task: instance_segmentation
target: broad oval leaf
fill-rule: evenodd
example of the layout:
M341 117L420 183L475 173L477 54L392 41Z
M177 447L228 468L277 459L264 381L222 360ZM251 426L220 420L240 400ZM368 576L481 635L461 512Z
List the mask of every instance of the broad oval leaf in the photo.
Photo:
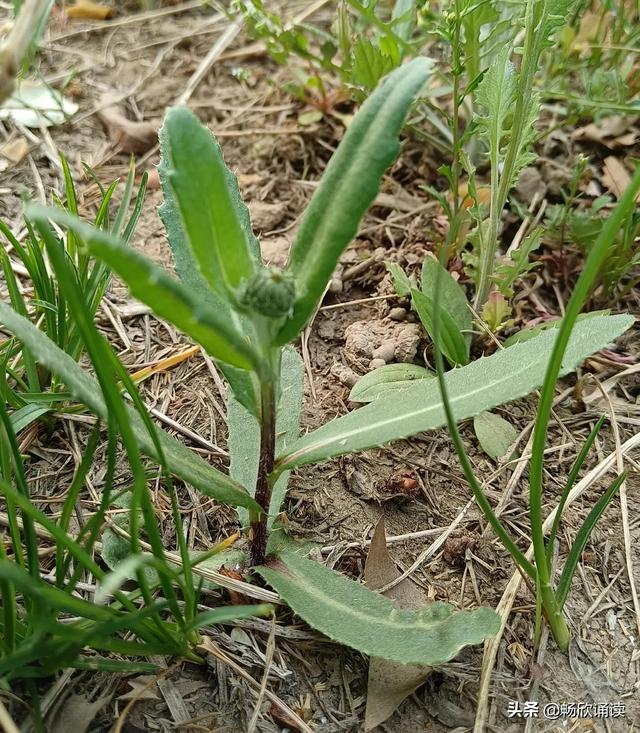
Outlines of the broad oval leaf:
M481 448L488 456L494 460L505 458L516 440L518 436L518 431L506 420L500 416L489 411L485 411L475 416L473 424L475 433Z
M466 358L464 363L468 363L469 349L472 336L473 320L472 313L467 303L467 299L463 288L441 264L434 257L427 257L423 264L421 276L421 292L433 301L434 295L435 283L438 270L442 270L441 279L441 308L450 315L463 337L466 347Z
M465 365L468 361L469 346L465 341L464 337L455 321L447 310L441 310L441 345L443 353L451 365ZM424 327L432 339L434 331L433 312L433 300L420 291L413 289L412 294L412 303Z
M241 199L236 178L225 165L220 147L214 136L188 108L176 107L167 112L161 132L162 176L172 189L184 232L197 266L210 287L223 296L232 294L242 281L250 276L255 270L259 249L251 230L246 209Z
M489 608L456 612L453 606L440 602L429 604L416 611L400 609L388 598L293 551L287 551L267 565L256 568L257 572L273 587L294 612L314 628L336 641L372 656L408 664L436 665L450 661L464 646L480 643L487 637L498 632L500 621L498 615Z
M378 192L381 176L398 155L400 148L398 135L413 100L429 77L433 64L428 58L418 58L394 71L366 101L354 118L336 152L329 162L318 187L303 217L298 234L291 250L288 268L294 276L298 295L290 318L286 321L277 337L277 343L284 344L293 339L305 325L313 313L341 254L356 234L359 222Z
M82 369L78 363L61 349L28 320L18 314L5 303L0 302L0 322L38 357L38 361L59 377L66 385L74 397L91 409L94 414L106 421L108 417L107 410L98 382ZM156 431L168 466L171 472L186 482L199 489L202 493L230 506L242 506L260 513L260 507L243 488L224 474L211 466L195 452L191 450L157 426ZM141 418L133 408L126 406L138 446L146 455L158 459L154 444Z
M404 390L418 380L435 378L435 373L417 365L404 363L396 363L380 367L364 375L354 386L349 395L349 401L366 403L388 395Z
M278 461L277 471L384 444L446 425L438 382L430 380L415 383L401 393L382 398L335 420L299 439ZM457 420L463 420L507 402L523 397L542 384L557 331L553 328L532 339L448 372L446 378L453 411ZM591 317L576 323L563 360L561 375L569 373L587 357L610 343L633 324L634 317L626 315Z
M63 225L81 237L91 253L102 260L124 280L132 294L151 308L156 315L170 322L203 346L210 355L234 366L244 369L251 369L261 361L252 351L243 335L235 329L233 321L209 307L178 280L138 252L122 244L108 233L98 230L59 210L34 205L28 208L28 215L35 221L45 225L48 219Z

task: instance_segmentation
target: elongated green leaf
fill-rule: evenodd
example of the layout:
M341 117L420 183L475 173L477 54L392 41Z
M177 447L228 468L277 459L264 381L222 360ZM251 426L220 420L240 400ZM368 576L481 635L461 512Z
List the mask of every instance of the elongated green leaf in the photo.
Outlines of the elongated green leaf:
M442 350L451 365L465 365L468 361L468 346L454 319L447 311L443 310L441 314ZM434 316L433 300L417 290L412 290L412 303L423 325L433 340L434 328Z
M471 311L467 304L467 300L463 288L451 275L446 269L442 268L438 260L427 256L423 264L421 278L421 289L424 295L433 301L435 280L438 269L442 269L441 292L441 308L448 313L462 334L466 347L467 363L472 334L473 320Z
M175 271L190 292L227 322L234 324L235 329L244 335L250 345L252 343L252 327L248 320L232 310L230 304L226 299L210 288L200 271L187 237L174 191L170 184L169 175L170 169L167 133L167 128L160 130L161 163L158 168L164 199L158 211L165 228L169 244L172 251ZM237 368L223 362L217 362L230 385L237 400L253 415L257 417L259 410L255 377L245 370ZM258 263L260 262L260 250L258 242L253 235L247 207L242 203L236 179L231 172L227 170L227 184L235 205L235 213L247 238L252 258Z
M380 399L360 409L334 420L298 440L278 461L278 470L323 460L335 456L385 444L423 431L442 427L446 422L438 384L433 380L417 382L399 394ZM553 329L530 340L448 372L446 378L452 406L457 420L462 420L528 394L542 384L557 331ZM632 325L634 318L625 314L585 319L576 324L563 360L561 375L569 373L588 356L604 347Z
M260 431L257 419L252 415L235 399L234 395L230 395L228 401L230 472L231 478L243 486L253 495L257 479L260 441ZM282 351L280 394L276 411L276 450L280 452L297 439L300 431L300 417L303 399L304 363L294 348L288 347ZM289 472L284 472L278 479L273 487L270 505L268 524L272 525L279 511L286 494ZM247 522L248 514L245 510L239 509L238 513L243 523Z
M331 638L369 655L408 664L441 664L452 659L464 646L481 643L487 636L497 633L500 623L498 615L487 607L468 612L455 612L453 606L445 603L432 603L417 611L400 609L389 599L297 553L289 551L266 566L256 568L257 572L267 581L299 616L312 626Z
M598 521L626 478L626 474L623 473L615 479L604 494L598 500L585 519L576 536L568 556L557 586L556 595L559 606L563 607L569 592L572 579L590 535Z
M99 417L104 420L108 419L107 409L97 382L70 357L26 319L19 315L4 303L0 302L0 322L38 356L38 360L61 379L76 398L87 406ZM213 468L196 453L159 428L156 428L167 463L172 473L200 490L206 495L231 506L242 506L259 511L259 507L243 488L221 472ZM150 456L157 459L155 447L140 417L133 409L128 408L129 415L139 448Z
M187 625L185 632L199 629L205 626L213 626L251 617L268 615L273 612L273 607L268 604L259 604L255 605L231 605L214 609L200 613Z
M349 401L366 403L404 390L418 380L435 378L435 373L417 365L402 363L397 363L380 367L363 376L354 386L349 395Z
M12 413L10 417L13 427L14 432L18 433L40 417L50 412L52 408L45 404L28 403L21 408Z
M170 322L203 346L209 354L239 368L250 369L256 360L242 335L234 329L233 323L205 305L181 283L141 254L123 245L110 234L96 229L59 210L34 205L28 208L29 217L37 222L46 223L50 219L74 231L85 241L91 253L103 260L126 282L132 294L147 305L160 317Z
M341 254L356 234L360 220L378 192L382 175L398 154L400 149L398 134L413 100L430 75L433 62L424 58L418 58L396 70L373 93L358 112L324 173L320 184L305 213L296 239L292 247L288 267L296 280L297 298L291 317L286 321L277 337L278 343L283 344L293 339L311 317Z
M162 159L162 175L173 191L170 206L175 205L179 212L182 228L200 272L211 288L223 297L234 290L254 271L259 251L251 230L246 209L241 200L236 178L225 166L220 146L210 131L186 108L172 108L167 113L161 133Z

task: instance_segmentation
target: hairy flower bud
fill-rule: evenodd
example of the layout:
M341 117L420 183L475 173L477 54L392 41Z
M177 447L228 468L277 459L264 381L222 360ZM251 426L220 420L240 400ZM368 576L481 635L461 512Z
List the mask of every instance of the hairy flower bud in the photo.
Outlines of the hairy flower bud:
M263 267L250 278L244 285L240 298L240 302L249 309L266 316L274 318L286 316L291 312L295 299L295 284L290 274L277 268L269 268Z

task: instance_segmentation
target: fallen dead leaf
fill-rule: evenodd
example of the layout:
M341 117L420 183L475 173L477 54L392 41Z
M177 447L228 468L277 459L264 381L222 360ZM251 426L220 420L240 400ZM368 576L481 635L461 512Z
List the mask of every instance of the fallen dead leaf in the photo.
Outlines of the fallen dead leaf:
M421 685L432 671L428 666L402 664L372 657L370 661L365 716L365 731L371 730L389 718L403 701ZM364 576L366 585L373 590L383 587L397 578L399 573L387 550L384 518L381 518L374 531L365 566ZM407 578L384 594L400 608L414 610L426 604L426 599L421 589Z
M6 159L11 163L15 165L21 162L28 153L30 148L29 144L25 137L19 136L5 143L0 148L0 155Z
M96 716L104 706L108 703L112 696L111 693L94 701L90 701L82 695L72 694L66 700L56 714L55 718L47 729L51 733L69 733L70 730L74 733L84 733L88 730Z
M127 683L132 689L117 698L122 701L147 699L152 700L159 700L157 684L157 675L139 675L138 677L127 679Z
M608 190L612 193L619 199L631 181L631 177L626 167L619 158L612 156L608 156L604 161L603 167L602 182Z
M111 18L115 13L115 9L110 6L93 2L90 0L77 0L76 4L66 8L66 14L69 18L76 19L86 19L105 20Z
M139 122L128 119L123 113L120 108L114 105L98 111L97 115L105 127L111 140L119 150L126 153L141 154L146 152L158 142L158 131L156 126L148 122Z
M640 136L640 130L635 124L639 118L626 115L611 115L588 125L575 129L571 135L572 140L585 140L605 145L611 149L627 147L633 145Z

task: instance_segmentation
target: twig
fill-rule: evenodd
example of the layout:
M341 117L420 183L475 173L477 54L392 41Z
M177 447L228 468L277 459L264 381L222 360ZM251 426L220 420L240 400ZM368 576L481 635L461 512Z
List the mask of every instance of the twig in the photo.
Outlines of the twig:
M471 499L445 531L424 551L418 557L410 567L393 580L377 590L381 594L393 588L410 576L430 557L443 545L458 525L462 522L475 500Z
M262 702L267 689L269 673L275 649L275 615L272 618L270 631L266 649L265 658L264 670L258 695L253 713L247 729L247 733L254 733L260 716Z
M220 56L234 40L241 30L241 24L237 22L230 25L218 39L214 44L206 56L202 60L192 75L181 95L176 99L175 104L178 106L186 105L200 83Z
M252 691L256 696L260 693L255 688L261 689L256 680L250 675L207 637L204 637L199 648L210 655L218 659L233 669L235 673L239 675L248 682ZM270 690L265 689L264 695L279 708L286 716L291 718L296 724L301 733L315 733L311 729L300 716Z

